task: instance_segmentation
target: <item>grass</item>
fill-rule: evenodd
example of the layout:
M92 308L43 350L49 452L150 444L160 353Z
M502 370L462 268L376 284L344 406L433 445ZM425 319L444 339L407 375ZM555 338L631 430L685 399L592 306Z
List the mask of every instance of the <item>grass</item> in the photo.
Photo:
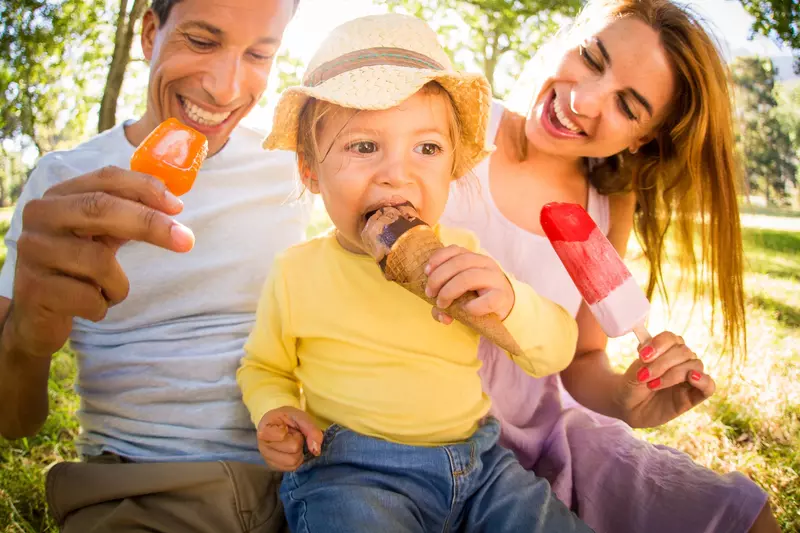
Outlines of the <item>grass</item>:
M749 352L746 362L731 372L728 360L716 356L721 342L717 323L709 336L708 302L701 302L691 315L692 305L684 293L671 298L672 312L668 313L660 299L656 298L650 325L652 331L669 328L682 334L693 348L703 355L708 371L718 379L718 392L712 399L676 420L656 429L636 431L640 436L651 442L668 445L686 452L699 463L721 473L739 471L749 476L769 493L778 520L785 532L800 532L800 388L797 384L800 380L800 232L749 227L745 229L743 237L747 260L746 282ZM55 526L45 512L43 481L46 469L57 461L76 459L73 442L78 430L74 415L79 401L72 390L75 373L74 356L66 350L55 355L49 387L52 410L44 429L35 438L11 442L0 440L0 530L6 533L56 531ZM624 338L611 341L609 351L615 366L625 368L635 356L635 340ZM327 227L326 217L317 211L308 233L313 234ZM634 275L641 279L646 274L642 260L633 260L631 264ZM674 272L667 270L668 282ZM0 232L7 227L0 221ZM635 244L630 251L636 256Z

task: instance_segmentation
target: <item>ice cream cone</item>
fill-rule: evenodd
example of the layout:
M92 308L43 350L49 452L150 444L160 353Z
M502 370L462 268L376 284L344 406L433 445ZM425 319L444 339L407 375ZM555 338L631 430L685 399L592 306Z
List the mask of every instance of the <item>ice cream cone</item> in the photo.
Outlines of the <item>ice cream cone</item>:
M388 250L383 257L376 257L387 279L395 282L435 307L435 299L428 297L425 293L427 278L424 269L433 253L444 246L432 228L417 219L410 224L406 224L402 233L398 235L389 231L391 241L396 236L394 242L386 242L386 232L382 227L380 232L365 231L362 235L363 240L380 241L378 246L365 242L368 249L373 250L386 246ZM469 327L498 346L512 354L521 355L521 348L496 314L477 316L470 314L464 310L464 305L479 296L476 292L470 291L457 299L449 307L441 310L456 320Z

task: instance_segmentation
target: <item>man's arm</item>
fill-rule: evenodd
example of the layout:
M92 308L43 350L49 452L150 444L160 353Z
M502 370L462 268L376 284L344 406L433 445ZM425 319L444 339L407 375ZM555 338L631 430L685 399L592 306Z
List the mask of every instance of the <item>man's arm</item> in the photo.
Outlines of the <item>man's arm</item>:
M0 297L0 316L2 316L2 330L0 334L0 394L0 405L4 406L0 420L0 435L8 439L14 439L35 434L45 421L49 410L47 388L51 356L32 356L24 352L24 347L18 346L9 319L11 302L8 298Z
M181 210L181 204L156 178L113 167L106 167L63 182L48 189L41 198L31 198L19 207L21 216L14 215L18 226L10 240L9 259L3 270L2 325L0 341L0 435L6 438L18 438L35 434L46 419L48 412L47 383L51 357L68 339L75 316L98 322L104 318L109 307L125 299L128 292L128 280L116 259L116 252L121 244L129 240L146 242L177 252L189 251L193 244L193 234L171 218Z

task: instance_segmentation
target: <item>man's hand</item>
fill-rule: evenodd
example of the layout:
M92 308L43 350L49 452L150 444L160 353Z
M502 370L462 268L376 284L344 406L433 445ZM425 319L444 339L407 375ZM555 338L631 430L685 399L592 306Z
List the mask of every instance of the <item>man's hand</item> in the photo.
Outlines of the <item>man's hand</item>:
M476 291L479 297L464 305L465 311L476 316L480 316L495 313L503 320L507 317L513 307L515 300L514 290L505 274L496 262L490 257L473 252L457 246L449 246L433 253L425 270L428 277L426 293L429 297L436 299L436 306L433 310L434 318L446 324L452 323L452 318L441 311L449 306L457 299L469 291Z
M192 248L195 238L189 229L170 218L181 211L182 203L168 191L162 182L150 176L114 167L106 167L58 184L48 190L41 199L32 200L24 206L22 231L17 243L17 262L12 302L4 333L11 336L14 349L32 355L49 356L64 344L71 331L73 316L95 321L103 320L109 307L127 298L129 283L115 256L120 245L129 240L146 242L177 252L185 252Z
M278 471L295 471L303 462L303 445L305 441L309 451L316 456L320 455L323 435L320 429L316 427L310 416L302 410L292 407L283 407L267 412L261 419L258 426L258 448L263 458L270 467Z

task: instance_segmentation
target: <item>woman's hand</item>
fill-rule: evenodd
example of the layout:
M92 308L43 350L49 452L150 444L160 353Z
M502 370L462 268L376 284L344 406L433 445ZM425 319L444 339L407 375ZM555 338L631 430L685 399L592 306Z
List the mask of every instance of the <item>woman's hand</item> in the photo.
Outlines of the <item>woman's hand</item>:
M491 257L473 252L459 246L451 245L435 252L431 257L425 271L428 276L426 294L431 298L436 298L436 306L433 310L433 317L446 324L452 323L452 318L441 311L449 306L462 295L470 291L476 291L479 296L464 306L464 310L476 317L494 313L502 320L507 317L514 305L515 296L512 285L499 265Z
M614 401L620 407L623 420L633 427L654 427L672 420L705 400L715 392L716 385L713 379L704 372L704 365L694 352L685 345L683 338L668 332L663 332L652 339L647 345L640 347L639 358L627 370L622 378Z

